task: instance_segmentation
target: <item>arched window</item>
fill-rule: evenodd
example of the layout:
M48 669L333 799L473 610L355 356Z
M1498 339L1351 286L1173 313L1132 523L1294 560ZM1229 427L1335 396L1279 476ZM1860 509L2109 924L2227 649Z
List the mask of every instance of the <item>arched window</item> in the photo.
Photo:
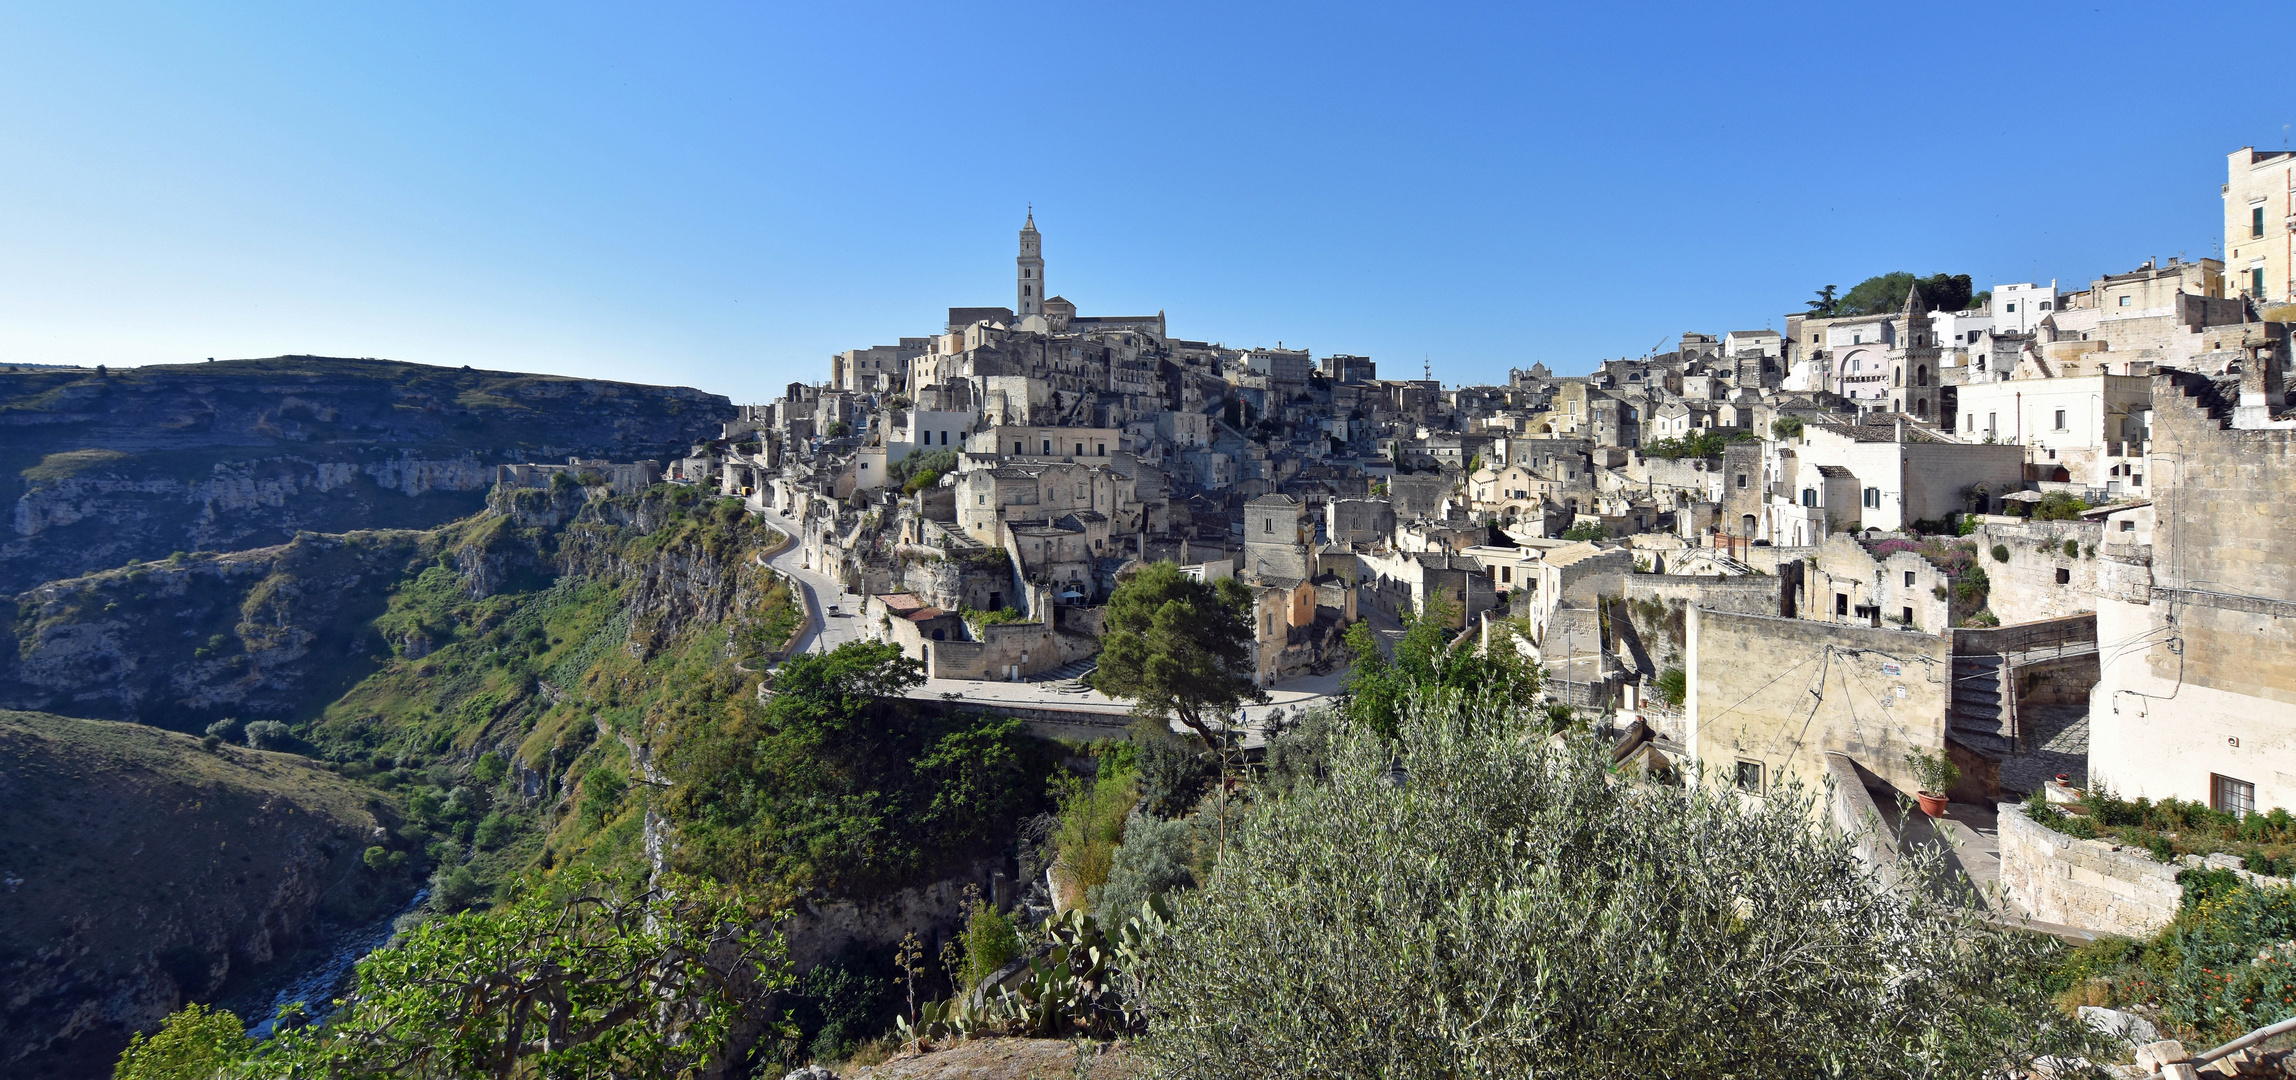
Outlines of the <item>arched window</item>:
M1892 372L1892 387L1898 387L1903 385L1902 374L1902 367L1893 367Z
M1916 387L1925 387L1929 385L1926 368L1926 366L1917 366L1916 377Z

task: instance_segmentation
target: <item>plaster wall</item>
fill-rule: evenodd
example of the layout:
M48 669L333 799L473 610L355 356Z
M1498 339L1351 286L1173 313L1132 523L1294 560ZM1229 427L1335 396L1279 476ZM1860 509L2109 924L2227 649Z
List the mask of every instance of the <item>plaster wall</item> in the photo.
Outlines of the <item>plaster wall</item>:
M1918 787L1904 760L1911 751L1943 751L1951 673L1949 642L1935 635L1691 609L1685 619L1688 692L1685 728L1691 754L1705 766L1707 783L1732 784L1740 761L1762 765L1762 795L1794 781L1815 794L1828 773L1827 752L1843 753L1896 788L1909 792Z

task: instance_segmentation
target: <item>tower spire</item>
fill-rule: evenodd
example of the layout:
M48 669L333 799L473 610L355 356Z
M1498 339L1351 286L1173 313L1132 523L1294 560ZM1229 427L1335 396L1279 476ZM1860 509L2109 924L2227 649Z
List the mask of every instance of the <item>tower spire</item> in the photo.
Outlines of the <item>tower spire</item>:
M1044 264L1041 248L1041 237L1033 221L1033 204L1028 209L1026 221L1019 235L1019 251L1017 259L1016 295L1015 314L1020 317L1043 314L1042 302L1048 295L1044 280Z

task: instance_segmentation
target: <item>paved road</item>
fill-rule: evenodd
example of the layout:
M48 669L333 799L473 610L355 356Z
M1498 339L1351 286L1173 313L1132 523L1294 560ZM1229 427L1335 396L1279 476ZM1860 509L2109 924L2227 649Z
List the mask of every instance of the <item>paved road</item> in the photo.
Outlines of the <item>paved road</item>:
M797 522L769 509L759 514L767 523L792 538L792 542L769 560L768 565L794 579L803 591L810 616L805 630L793 652L826 652L861 636L858 609L861 599L858 595L846 593L841 584L802 565L801 530ZM842 614L825 617L830 605L838 606Z

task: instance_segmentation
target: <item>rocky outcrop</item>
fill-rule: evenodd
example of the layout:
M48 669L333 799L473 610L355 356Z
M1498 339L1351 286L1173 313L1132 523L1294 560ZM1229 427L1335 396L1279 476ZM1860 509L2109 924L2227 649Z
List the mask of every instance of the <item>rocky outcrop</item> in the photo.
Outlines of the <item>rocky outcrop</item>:
M52 582L17 597L11 649L0 649L0 706L142 722L190 732L228 715L243 720L289 718L396 646L419 655L423 643L380 641L366 624L383 610L390 587L429 555L439 541L432 532L376 531L341 535L302 534L287 544L221 555L199 554Z
M22 713L0 713L0 804L9 808L0 839L0 1075L29 1078L105 1076L131 1031L148 1030L184 1002L243 987L288 965L290 954L335 926L356 925L388 914L413 890L410 883L378 876L361 862L365 847L386 841L390 817L371 795L302 758L226 747L207 753L196 739L141 726Z
M712 437L732 410L726 399L696 390L363 360L287 358L145 367L101 374L77 369L0 373L0 471L20 483L0 545L0 591L17 592L47 581L180 551L227 550L281 543L297 533L435 527L479 510L497 464L588 456L623 461L680 454L696 439Z

